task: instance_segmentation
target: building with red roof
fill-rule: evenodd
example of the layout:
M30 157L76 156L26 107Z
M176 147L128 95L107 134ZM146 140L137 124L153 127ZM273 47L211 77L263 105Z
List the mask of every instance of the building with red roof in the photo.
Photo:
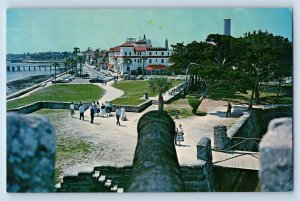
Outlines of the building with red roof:
M153 47L149 38L148 40L144 34L143 39L136 41L136 38L128 38L125 43L121 44L121 45L110 48L108 52L108 58L109 58L107 66L115 72L122 74L127 73L132 74L136 73L140 73L144 70L149 71L159 71L166 70L169 65L169 59L173 51L168 47L168 40L166 39L165 43L165 47Z

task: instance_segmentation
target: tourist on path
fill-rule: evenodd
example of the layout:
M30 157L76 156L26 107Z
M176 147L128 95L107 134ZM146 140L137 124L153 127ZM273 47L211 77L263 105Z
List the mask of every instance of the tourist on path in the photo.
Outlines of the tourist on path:
M94 112L94 116L97 112L97 106L95 102L92 104L92 105Z
M178 128L176 128L176 134L177 132L176 137L175 145L177 145L181 146L181 143L179 143L184 141L184 136L183 138L184 132L181 124L180 123Z
M90 123L94 124L93 123L94 117L95 112L93 111L95 111L94 106L96 104L93 104L90 108L90 115L91 119Z
M119 118L120 120L121 112L121 111L119 107L118 107L116 111L116 118L117 120L116 125L121 126L120 123Z
M100 105L98 101L97 102L96 106L97 112L97 116L99 116L100 112Z
M100 116L102 117L106 117L105 104L104 106L103 102L100 108Z
M229 100L227 107L226 117L231 117L231 112L232 106Z
M83 104L80 103L79 108L80 118L79 118L81 121L81 117L84 122L84 108Z
M126 121L127 119L125 111L125 109L123 106L121 109L121 119L122 121Z
M72 119L74 117L72 116L76 113L74 111L75 107L72 101L70 105L70 111Z

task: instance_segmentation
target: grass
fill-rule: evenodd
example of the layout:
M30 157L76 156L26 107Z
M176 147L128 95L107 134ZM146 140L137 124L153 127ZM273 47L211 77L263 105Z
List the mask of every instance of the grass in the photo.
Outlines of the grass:
M138 105L145 101L146 100L141 99L142 96L143 98L144 93L148 93L149 98L150 97L159 95L149 90L148 85L148 81L144 80L129 80L127 81L121 81L116 84L118 85L112 85L116 88L124 91L124 92L123 96L112 101L113 104L120 105ZM176 80L172 81L172 87L178 85L183 82L181 81Z
M99 87L95 85L91 84L57 84L49 87L43 88L27 96L10 101L7 102L7 109L11 109L16 108L33 103L39 101L44 101L67 102L92 102L99 99L105 92Z
M213 100L216 100L231 101L236 103L245 104L249 103L249 100L251 95L251 91L249 90L248 89L247 94L245 94L238 92L232 87L228 85L223 85L212 89L208 97L209 98ZM273 92L270 92L262 91L260 98L261 103L259 104L290 104L294 101L292 96L287 94L283 94L277 97L276 91L276 86L273 86L274 88ZM270 88L273 85L269 85Z
M208 113L201 111L198 110L196 114L192 113L192 107L189 105L188 100L187 98L183 99L179 99L175 101L174 101L170 104L168 104L164 105L164 110L170 114L170 116L177 118L185 118L193 116L204 116Z
M216 101L220 100L227 101L231 101L237 104L245 104L249 103L249 101L251 94L250 90L245 94L238 92L232 87L229 85L223 85L212 89L209 94L208 98ZM188 96L187 98L178 100L171 103L172 104L165 105L165 109L170 115L175 117L184 118L192 116L205 116L207 112L200 111L198 110L196 114L192 114L192 107L188 103ZM277 85L267 85L269 91L263 91L260 96L261 104L289 104L293 103L293 96L286 94L281 95L277 97ZM293 87L288 85L285 87ZM255 104L255 102L252 103Z
M75 160L73 159L79 160L86 157L91 154L94 148L91 142L87 142L84 138L77 138L72 136L68 136L65 132L61 127L58 119L65 118L66 116L69 117L69 113L66 114L66 110L60 109L55 110L51 109L42 109L35 112L35 114L42 115L48 117L51 123L55 127L56 133L56 151L55 174L55 183L61 182L60 177L62 173L62 168L68 161L70 159Z

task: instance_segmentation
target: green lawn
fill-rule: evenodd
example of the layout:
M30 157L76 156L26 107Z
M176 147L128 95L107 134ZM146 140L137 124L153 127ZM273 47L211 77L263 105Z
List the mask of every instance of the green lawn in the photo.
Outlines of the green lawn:
M236 91L232 86L228 85L224 85L215 88L211 90L207 98L217 101L219 100L228 101L230 100L236 104L245 104L249 103L249 99L251 95L251 90L246 95ZM198 110L197 114L192 114L192 108L188 102L188 98L184 99L179 99L171 103L164 106L165 111L167 111L170 115L175 117L184 118L197 115L198 116L203 116L207 114L203 111ZM283 93L277 97L277 86L268 85L269 91L263 91L260 96L261 104L293 104L293 97L287 93ZM288 85L284 87L293 87ZM255 102L252 103L255 105Z
M144 80L129 80L127 81L121 81L116 84L118 85L113 85L113 87L124 91L124 95L123 96L112 101L113 104L120 105L138 105L143 102L146 100L140 99L143 95L146 91L148 93L149 97L156 96L159 94L155 94L149 90L148 85L148 81ZM172 87L178 85L183 82L181 81L176 80L172 81Z
M7 102L7 109L11 109L16 108L32 103L39 101L44 101L67 102L92 102L98 100L104 93L103 89L95 85L91 84L57 84L49 87L45 87L25 97L10 101Z
M245 104L249 103L249 101L251 94L251 90L247 90L247 94L245 94L238 92L232 87L228 85L223 85L212 89L208 97L209 98L214 100L218 100L231 101L236 103ZM292 96L285 93L281 94L277 98L276 90L277 92L277 86L267 85L271 88L274 88L269 91L260 91L260 99L261 103L259 104L292 104L293 100Z

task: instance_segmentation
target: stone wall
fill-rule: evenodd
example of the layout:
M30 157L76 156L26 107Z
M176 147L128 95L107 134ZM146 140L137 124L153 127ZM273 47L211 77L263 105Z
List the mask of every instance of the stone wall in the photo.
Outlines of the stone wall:
M293 125L292 118L279 118L271 121L268 128L268 132L264 136L259 148L260 152L261 169L259 173L261 184L262 191L273 192L278 192L293 191L293 174L294 170L293 165Z
M254 138L261 138L266 133L268 124L272 119L282 117L293 117L293 109L292 105L272 105L268 106L257 107L252 110L251 113L245 112L233 126L227 131L227 135L230 139L230 143L228 147L232 146L242 141L242 139L235 139L230 137ZM233 149L237 150L258 151L258 143L261 141L253 140L248 140L247 142L243 143L238 146L234 147Z
M90 172L86 172L87 177L79 176L79 174L68 174L64 175L62 184L57 185L56 192L114 192L111 189L104 186L104 182L98 182L97 179L92 176L96 171L100 171L100 175L105 175L106 179L112 180L112 185L110 186L118 185L118 188L123 188L126 193L128 189L128 183L131 176L131 171L132 167L124 167L120 168L105 166L94 167L94 171ZM214 191L214 187L208 184L207 176L205 172L210 169L209 164L202 166L181 166L180 168L185 187L185 192L210 192Z
M69 109L70 107L70 102L58 102L40 101L42 102L37 102L21 107L15 109L7 110L7 112L16 112L24 114L27 114L32 113L41 109L47 108L50 109ZM91 105L91 103L83 103L86 111ZM75 110L78 110L79 106L79 104L74 102Z
M28 114L36 111L42 109L46 108L53 109L69 109L70 105L70 102L55 102L43 101L39 101L41 102L37 102L24 106L14 109L7 110L7 112L17 112L25 114ZM113 111L114 113L117 107L124 107L126 112L141 112L148 108L152 103L152 102L153 101L149 100L137 106L133 106L127 105L123 106L113 105ZM92 103L83 103L84 107L85 105L85 110L87 110L91 104ZM79 106L79 104L78 103L74 103L75 107L75 110L78 110Z
M56 147L55 141L56 141L55 131L49 122L47 118L37 115L24 115L17 113L8 113L7 116L7 192L54 192L54 171Z
M114 113L116 111L117 107L124 107L125 111L128 112L141 112L148 108L151 104L152 106L152 100L147 100L149 101L146 101L142 103L137 106L129 105L113 105L113 109L112 109Z

